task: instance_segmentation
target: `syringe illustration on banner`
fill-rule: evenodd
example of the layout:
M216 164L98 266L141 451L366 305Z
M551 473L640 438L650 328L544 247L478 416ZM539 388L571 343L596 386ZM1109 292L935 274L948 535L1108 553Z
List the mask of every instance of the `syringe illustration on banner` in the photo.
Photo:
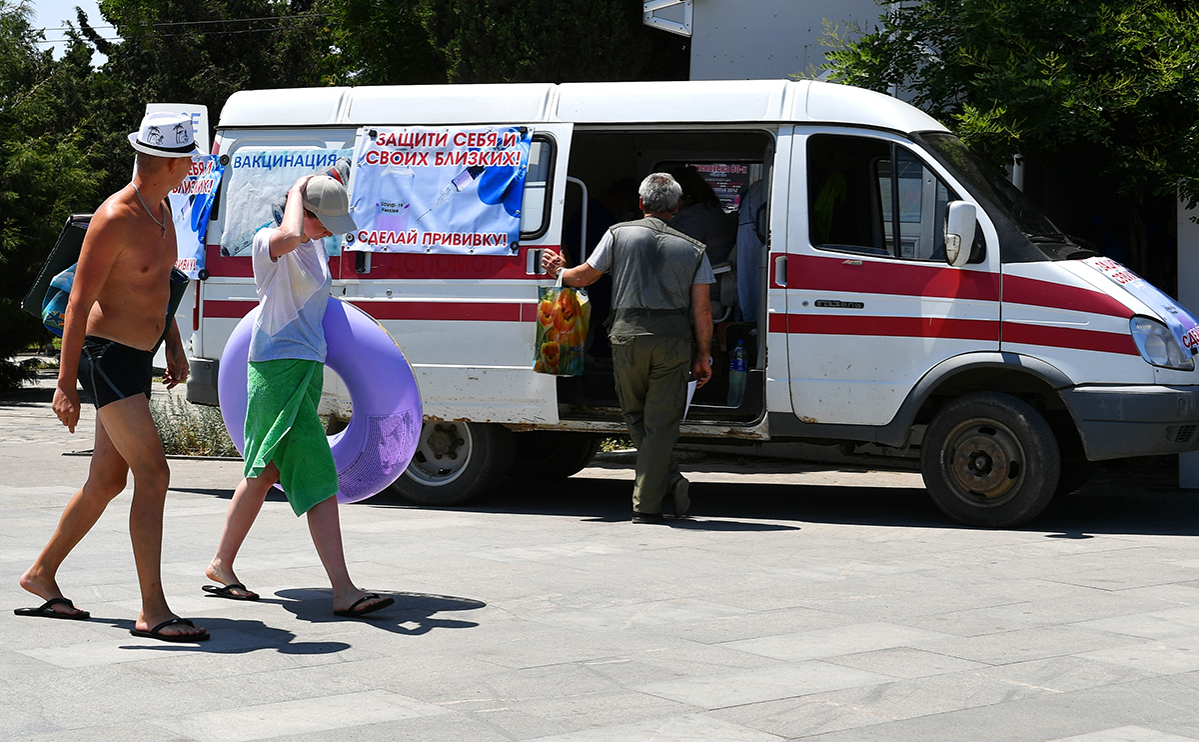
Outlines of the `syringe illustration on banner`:
M435 201L414 223L418 223L433 211L476 181L479 199L483 204L494 205L503 204L505 209L510 216L519 217L521 202L523 195L523 174L527 169L527 159L522 157L517 165L475 165L466 167L449 181L440 191ZM495 148L496 153L507 150L510 145L506 144ZM515 184L519 184L519 188L511 188Z
M441 190L436 200L416 221L418 223L426 216L439 206L464 189L488 168L484 166L469 166L451 180Z

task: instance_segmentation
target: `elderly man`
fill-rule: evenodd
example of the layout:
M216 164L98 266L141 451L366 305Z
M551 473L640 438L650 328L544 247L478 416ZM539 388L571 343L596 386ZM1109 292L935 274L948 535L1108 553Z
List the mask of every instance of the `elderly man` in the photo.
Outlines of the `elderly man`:
M636 523L661 523L664 500L672 501L674 514L680 518L689 510L688 481L681 475L672 454L685 408L689 372L701 387L710 379L712 323L709 287L715 280L702 244L670 227L668 223L677 209L682 189L671 175L655 172L644 179L638 190L643 219L611 226L585 263L562 272L563 284L575 287L591 285L605 273L612 273L612 322L609 333L618 394L625 423L638 451L632 521ZM549 251L543 255L543 265L554 278L562 268L563 256Z
M167 195L185 179L197 150L190 118L175 113L152 113L144 117L140 129L128 136L137 158L134 180L104 201L92 217L84 240L65 316L60 369L52 407L58 418L73 433L80 417L79 381L97 408L94 447L88 479L68 503L48 544L20 580L21 587L47 601L41 607L17 610L18 615L77 620L90 617L64 597L55 578L63 560L96 523L110 501L124 489L130 471L134 481L129 527L143 604L131 634L175 643L208 639L207 631L170 612L161 583L161 555L164 506L170 475L164 451L149 411L153 350L165 330L167 366L163 381L170 387L186 380L188 365L178 329L169 313L170 273L177 256L176 238Z

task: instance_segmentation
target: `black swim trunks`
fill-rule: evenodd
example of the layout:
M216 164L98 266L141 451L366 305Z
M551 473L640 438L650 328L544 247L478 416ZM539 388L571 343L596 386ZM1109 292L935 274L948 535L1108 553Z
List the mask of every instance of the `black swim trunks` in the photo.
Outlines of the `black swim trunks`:
M149 399L151 395L153 354L147 350L138 350L109 339L91 336L85 336L78 372L79 381L98 409L110 403L142 393Z

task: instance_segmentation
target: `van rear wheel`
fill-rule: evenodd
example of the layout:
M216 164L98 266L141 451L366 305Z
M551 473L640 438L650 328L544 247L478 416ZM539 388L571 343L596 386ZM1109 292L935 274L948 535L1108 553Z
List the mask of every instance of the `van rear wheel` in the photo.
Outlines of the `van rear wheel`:
M513 458L513 446L510 431L500 425L446 421L427 421L422 427L419 444L407 469L391 487L392 492L414 504L436 506L451 506L465 503L482 494L505 476Z
M1003 393L984 392L968 394L948 404L937 413L926 430L922 446L921 459L924 482L933 500L941 510L958 522L973 526L1010 527L1026 523L1038 515L1050 503L1058 484L1061 460L1058 444L1048 423L1032 406L1015 397Z

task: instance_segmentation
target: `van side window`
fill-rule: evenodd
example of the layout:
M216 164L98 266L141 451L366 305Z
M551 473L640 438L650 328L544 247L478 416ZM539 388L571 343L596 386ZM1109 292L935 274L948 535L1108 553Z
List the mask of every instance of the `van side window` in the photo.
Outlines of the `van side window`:
M552 139L535 134L530 145L529 160L523 195L520 219L520 231L523 239L533 239L542 235L548 227L550 184L554 149Z
M916 260L944 260L945 252L943 235L947 204L956 197L918 157L904 147L879 139L839 135L814 135L808 139L808 178L810 238L813 246L833 250Z

